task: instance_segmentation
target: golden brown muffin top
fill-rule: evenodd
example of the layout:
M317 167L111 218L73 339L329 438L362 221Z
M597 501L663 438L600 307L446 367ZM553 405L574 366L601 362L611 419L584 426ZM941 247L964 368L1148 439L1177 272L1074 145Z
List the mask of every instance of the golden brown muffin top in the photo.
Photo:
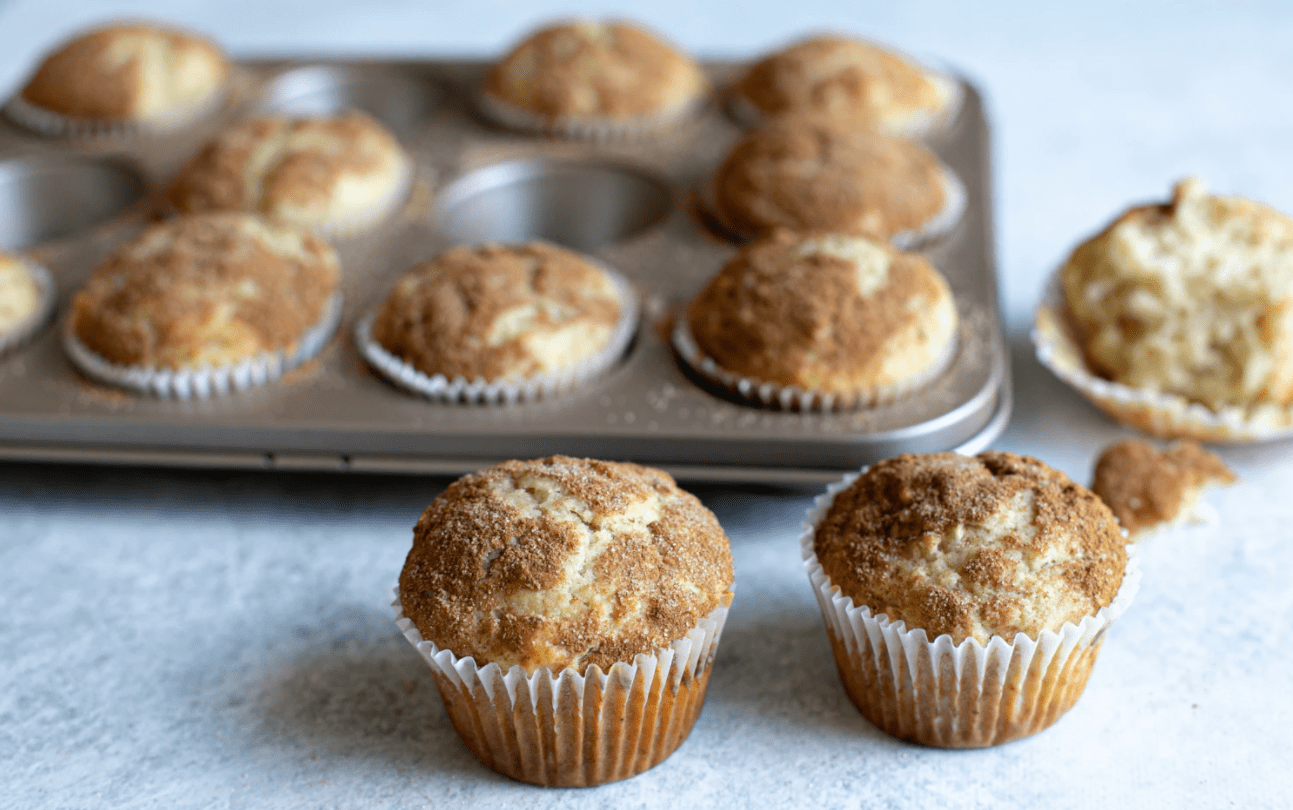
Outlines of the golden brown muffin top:
M485 91L494 97L546 117L567 116L621 118L678 112L708 91L708 81L696 63L649 32L625 22L587 22L564 23L542 29L526 38L488 72Z
M338 284L339 264L332 247L305 230L238 213L210 213L178 218L152 227L122 247L97 268L72 302L72 328L82 344L115 364L174 369L205 367L238 362L264 352L288 352L321 317Z
M276 117L255 118L237 123L210 141L181 171L169 190L169 201L178 211L189 213L217 210L241 210L308 226L342 226L386 204L406 180L407 160L397 141L383 126L362 113L352 112L338 117L293 119Z
M947 282L922 255L902 252L863 237L835 234L798 235L780 231L741 250L709 283L688 310L689 324L698 348L725 369L747 377L822 391L855 391L889 386L919 374L939 360L954 337L958 318Z
M1238 479L1219 458L1191 441L1176 442L1161 452L1150 443L1139 438L1114 443L1103 451L1097 461L1092 489L1111 509L1133 538L1140 534L1184 519L1206 486L1232 484Z
M41 297L41 288L20 258L0 252L0 337L35 312L40 305Z
M557 456L533 461L509 461L458 480L430 504L414 528L414 543L400 577L401 607L425 638L460 657L473 656L479 665L497 662L505 671L516 664L528 669L599 666L605 671L615 662L631 662L634 656L670 646L727 599L733 576L729 542L713 514L662 471L637 465Z
M1134 207L1074 251L1060 271L1065 305L1077 328L1086 359L1095 373L1133 388L1181 396L1216 411L1228 406L1293 405L1293 266L1293 220L1262 204L1242 198L1210 195L1196 178L1177 183L1170 204Z
M715 195L720 214L730 227L753 236L778 226L798 231L829 231L858 234L885 241L900 233L919 229L943 210L947 198L941 161L925 147L901 138L852 128L820 115L792 115L778 118L747 134L732 150L715 175Z
M930 640L948 633L956 645L969 636L985 645L994 634L1010 642L1020 632L1036 640L1042 630L1058 631L1065 622L1077 623L1110 603L1120 587L1126 563L1125 543L1113 514L1093 493L1036 459L993 450L971 458L953 453L901 456L873 465L837 496L815 534L815 551L826 575L856 604L925 632Z
M549 244L537 242L510 246L492 245L455 247L410 270L394 287L375 319L372 335L385 349L429 375L491 380L516 379L570 367L606 348L625 304L609 274L577 253Z
M30 104L73 118L147 121L194 109L222 90L230 69L221 49L210 41L185 32L147 24L121 24L95 29L77 36L46 57L20 94Z
M937 81L928 73L899 55L870 43L837 36L819 36L802 40L755 63L736 84L737 94L765 113L776 114L792 111L813 111L890 132L904 131L915 116L933 114L950 101L946 83Z

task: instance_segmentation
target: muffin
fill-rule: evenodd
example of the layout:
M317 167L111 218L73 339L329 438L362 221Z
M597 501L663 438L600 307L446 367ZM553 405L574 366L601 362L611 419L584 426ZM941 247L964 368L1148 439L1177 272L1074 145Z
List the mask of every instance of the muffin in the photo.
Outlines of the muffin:
M962 748L999 744L1044 730L1075 703L1085 685L1108 625L1130 604L1140 577L1113 514L1094 494L1037 460L1002 452L986 452L972 458L955 454L905 455L879 463L830 488L809 516L809 528L801 539L805 562L821 607L843 685L862 715L888 734L927 745Z
M1293 220L1259 203L1240 198L1208 195L1198 179L1179 182L1169 203L1132 208L1074 251L1059 271L1056 285L1038 312L1035 335L1041 360L1112 416L1154 435L1212 440L1253 440L1293 434L1293 225Z
M868 42L844 37L826 35L804 39L753 64L735 84L732 96L733 111L741 122L756 124L768 117L788 113L820 113L857 127L910 137L921 136L951 119L960 105L961 92L959 83L944 75L919 66L900 55Z
M399 280L378 311L358 323L356 335L362 352L372 365L396 383L424 396L447 401L484 402L525 401L567 390L611 367L628 346L636 329L637 303L627 281L582 255L544 242L515 245L459 246L411 269Z
M170 205L182 214L215 211L245 211L329 234L347 234L367 229L384 219L405 200L411 177L411 162L393 136L382 126L362 113L352 112L338 117L293 119L270 117L243 120L215 137L181 171L167 192Z
M29 339L45 322L53 308L55 297L53 282L49 274L43 267L20 257L0 252L0 356Z
M164 131L188 124L217 105L226 93L231 68L219 46L191 33L151 24L135 23L105 26L77 35L47 57L8 107L9 114L22 125L49 135L122 134L138 131Z
M1094 471L1093 492L1107 504L1134 541L1159 529L1191 522L1204 522L1212 515L1201 497L1204 489L1233 484L1238 480L1221 459L1191 441L1175 442L1162 452L1144 440L1132 439L1116 443L1105 449L1098 458Z
M540 30L526 38L488 72L482 97L484 112L499 123L510 128L579 137L630 136L658 131L678 124L702 104L709 90L709 82L696 62L642 28L627 23L586 21L558 24Z
M941 274L922 255L902 252L864 237L840 234L800 235L779 231L746 247L722 268L689 307L675 328L675 345L681 357L706 378L754 403L812 410L832 410L890 402L935 378L954 357L958 319L952 293Z
M857 234L907 247L948 231L957 223L965 205L965 191L955 176L932 152L914 141L858 129L822 115L795 115L778 118L744 136L728 155L713 178L712 209L721 227L737 236L752 237L777 227L798 231L826 231Z
M108 383L160 396L201 397L260 384L300 364L320 350L336 325L340 313L339 264L333 248L307 231L240 213L210 213L179 218L153 227L119 249L97 268L72 301L64 342L71 359L87 374Z
M733 571L729 543L713 514L663 472L639 465L557 457L533 461L510 461L457 480L428 507L414 529L414 544L401 573L395 606L401 629L430 665L448 714L466 746L486 765L516 779L551 786L589 786L633 776L661 762L685 739L701 709L716 647L732 594Z

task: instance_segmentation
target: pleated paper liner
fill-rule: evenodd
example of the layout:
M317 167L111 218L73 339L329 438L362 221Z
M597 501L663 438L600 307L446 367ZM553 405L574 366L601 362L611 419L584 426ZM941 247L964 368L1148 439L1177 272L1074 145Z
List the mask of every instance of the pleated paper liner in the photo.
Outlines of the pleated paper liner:
M367 313L355 326L355 340L360 352L371 366L396 385L408 391L438 402L470 404L511 404L535 401L572 390L613 368L633 341L638 325L638 298L624 276L596 263L611 279L619 293L621 311L607 344L599 351L580 362L562 369L519 379L487 380L480 378L469 380L461 376L449 378L442 374L429 375L387 350L372 336L372 328L380 305Z
M955 646L947 634L930 641L923 629L908 629L902 621L893 622L844 596L823 570L814 552L814 534L838 492L848 487L861 473L853 473L828 488L809 512L800 541L803 561L821 609L843 687L858 710L873 724L890 735L926 745L949 748L989 747L1024 737L1046 729L1073 706L1082 693L1108 627L1128 608L1139 587L1140 573L1135 545L1127 546L1128 560L1121 586L1110 604L1076 624L1067 621L1058 632L1043 630L1035 640L1021 633L1011 641L994 635L985 646L972 637Z
M192 125L221 109L231 97L231 79L226 79L225 85L219 90L197 103L162 116L147 119L79 118L64 115L28 102L19 93L15 93L4 106L5 115L16 124L35 133L54 138L99 139L120 139L169 134Z
M404 616L397 589L393 605L400 630L429 664L449 717L466 747L485 765L514 779L552 787L593 786L634 776L662 762L686 739L702 708L713 661L732 595L729 590L723 602L684 637L651 654L637 654L631 662L616 662L605 672L593 665L582 674L569 667L555 673L545 667L528 674L519 664L505 671L497 664L478 665L472 657L460 657L423 638L413 622Z
M1035 314L1032 338L1039 362L1116 421L1129 425L1149 435L1163 439L1190 438L1202 441L1243 443L1272 441L1293 437L1293 409L1266 404L1249 408L1230 406L1215 411L1178 395L1135 388L1100 377L1087 364L1075 327L1067 313L1059 275L1057 271L1052 277Z
M260 386L280 377L315 356L325 346L339 324L342 310L342 295L336 292L328 301L318 322L308 330L291 350L271 353L264 353L237 363L189 369L165 369L141 366L122 366L110 362L84 345L73 331L70 317L64 320L63 343L67 355L82 372L100 382L146 395L183 400L208 398Z
M45 324L53 313L57 297L57 289L53 278L43 266L23 257L18 260L31 277L37 286L39 299L35 309L8 329L0 332L0 358L21 346L33 337Z
M687 99L675 107L652 114L618 118L576 115L545 116L482 91L478 97L478 106L484 117L511 131L599 142L630 140L664 135L696 117L709 101L709 91L705 92L695 98Z

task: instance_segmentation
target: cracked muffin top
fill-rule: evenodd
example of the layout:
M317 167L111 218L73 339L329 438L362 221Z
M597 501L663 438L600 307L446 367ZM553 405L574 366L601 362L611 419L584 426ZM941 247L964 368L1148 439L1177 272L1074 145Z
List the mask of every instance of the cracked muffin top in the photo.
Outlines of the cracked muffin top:
M1113 513L1094 494L1038 460L1005 452L986 452L972 458L953 453L904 455L873 465L837 496L815 532L814 550L826 574L854 604L905 622L908 630L923 629L930 640L947 633L955 645L970 637L986 645L994 634L1010 643L1019 632L1036 639L1043 630L1058 631L1066 621L1076 624L1112 601L1122 582L1127 559L1125 541Z
M729 599L733 573L729 542L713 514L663 472L638 465L557 456L533 461L509 461L455 481L426 509L414 529L414 544L400 575L401 608L425 638L461 657L472 656L480 666L494 662L505 670L518 664L527 670L602 667L660 649L685 636L703 618Z

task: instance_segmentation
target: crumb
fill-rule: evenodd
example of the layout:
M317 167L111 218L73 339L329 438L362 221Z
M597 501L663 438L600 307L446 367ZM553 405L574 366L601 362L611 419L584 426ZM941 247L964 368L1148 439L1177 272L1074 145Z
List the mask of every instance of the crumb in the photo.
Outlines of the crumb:
M1133 439L1116 443L1105 449L1096 464L1092 489L1112 510L1133 539L1164 526L1206 520L1207 512L1199 509L1201 492L1207 487L1234 484L1238 479L1218 457L1202 449L1197 443L1187 441L1175 442L1162 452L1145 440Z

